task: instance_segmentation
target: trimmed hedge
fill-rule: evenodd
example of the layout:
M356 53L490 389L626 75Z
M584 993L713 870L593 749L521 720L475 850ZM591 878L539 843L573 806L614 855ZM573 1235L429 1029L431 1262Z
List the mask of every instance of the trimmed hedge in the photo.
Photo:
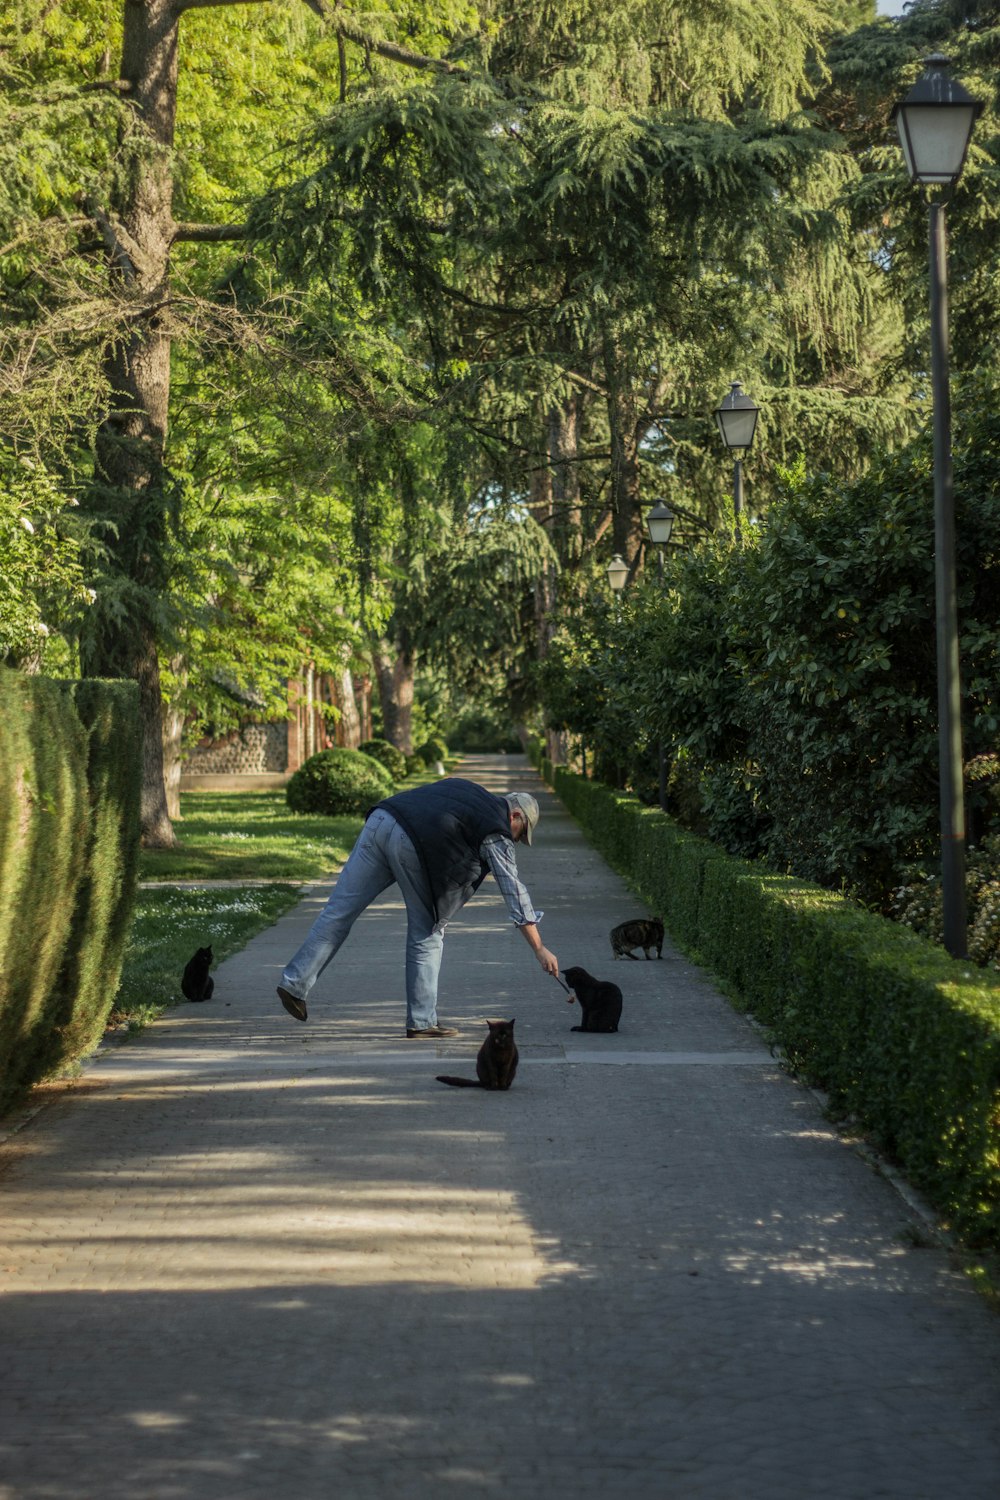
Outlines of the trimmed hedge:
M116 992L135 895L140 839L141 735L137 685L130 682L56 681L0 669L0 1108L7 1107L32 1084L86 1052L100 1038Z
M385 739L370 739L362 742L358 747L360 752L379 762L389 773L395 783L401 782L407 776L407 756Z
M313 813L333 816L363 813L370 807L393 794L395 786L392 776L380 762L359 751L337 748L319 752L310 757L290 778L286 785L286 801L292 812Z
M543 762L546 778L599 850L661 917L678 944L724 979L738 998L770 1030L804 1078L828 1091L835 1107L855 1117L971 1246L1000 1248L1000 976L953 959L923 938L830 892L726 854L630 796Z

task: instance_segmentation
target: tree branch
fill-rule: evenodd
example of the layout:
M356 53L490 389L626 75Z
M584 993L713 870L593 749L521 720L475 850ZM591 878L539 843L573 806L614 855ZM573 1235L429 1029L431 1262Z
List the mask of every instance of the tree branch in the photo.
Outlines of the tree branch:
M109 254L110 259L122 270L127 282L133 285L138 281L138 267L142 259L141 251L126 233L120 225L116 225L99 205L88 201L86 205Z
M107 91L118 94L126 94L132 91L132 85L128 80L107 78L80 85L80 92L85 93L99 91Z
M339 11L331 11L323 0L304 0L310 9L329 25L335 36L358 44L387 59L410 67L435 70L461 77L469 77L467 70L441 59L414 52L393 42L374 39L366 34L363 29L348 22ZM265 0L178 0L174 7L178 15L189 9L265 3Z
M234 241L246 238L249 226L239 224L217 225L182 222L174 222L171 238L172 242L183 241L216 242Z

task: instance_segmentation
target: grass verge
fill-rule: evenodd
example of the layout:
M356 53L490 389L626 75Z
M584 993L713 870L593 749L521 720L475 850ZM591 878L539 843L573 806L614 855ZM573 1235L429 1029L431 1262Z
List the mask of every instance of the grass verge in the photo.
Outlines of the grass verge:
M332 817L291 813L285 801L284 789L254 791L201 791L181 794L181 819L174 825L179 844L173 849L145 849L141 855L140 880L165 882L192 879L220 879L243 880L278 879L294 881L322 878L344 863L364 820L359 816Z
M212 943L214 964L241 950L259 932L269 926L294 905L300 894L296 884L277 884L264 886L221 889L146 889L139 892L131 931L125 955L121 981L108 1024L109 1028L138 1031L166 1008L184 1001L179 984L184 967L197 948Z

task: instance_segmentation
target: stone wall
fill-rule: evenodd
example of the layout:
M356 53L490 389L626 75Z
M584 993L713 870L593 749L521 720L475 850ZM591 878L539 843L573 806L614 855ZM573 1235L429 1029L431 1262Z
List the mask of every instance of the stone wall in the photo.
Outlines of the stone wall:
M186 775L248 774L281 773L286 772L288 760L287 725L284 721L270 724L250 724L223 740L205 743L192 749L183 768Z

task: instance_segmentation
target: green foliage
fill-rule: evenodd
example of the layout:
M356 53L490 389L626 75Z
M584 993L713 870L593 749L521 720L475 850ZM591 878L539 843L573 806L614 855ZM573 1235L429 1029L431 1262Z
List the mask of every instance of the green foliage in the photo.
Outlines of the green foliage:
M0 978L0 1100L5 1105L38 1079L86 1051L100 1035L117 983L134 894L138 855L140 741L137 690L132 683L61 683L0 670L0 949L5 957Z
M720 975L763 1023L803 1076L830 1092L834 1106L858 1120L970 1245L1000 1247L1000 980L947 957L924 940L830 892L728 856L625 795L558 769L552 778L555 791L598 848L663 920L677 942Z
M23 663L44 664L51 640L57 630L66 630L73 618L79 619L92 602L92 591L85 585L81 528L70 519L73 500L60 490L55 476L34 460L18 457L0 445L0 600L0 660L14 666Z
M474 753L520 753L521 745L509 720L482 710L470 710L459 717L449 728L450 749L455 754Z
M407 775L407 756L388 741L381 739L371 739L361 743L358 748L360 752L371 757L385 767L395 783L401 782Z
M426 764L432 765L436 762L443 762L448 758L449 748L446 741L441 736L431 736L422 744L418 747L417 752L424 760Z
M629 787L648 802L658 797L658 743L645 699L640 700L634 689L649 669L655 677L650 690L655 694L660 673L655 656L656 643L650 640L648 605L661 603L659 594L637 586L611 601L595 590L595 597L565 613L538 672L539 691L546 708L547 727L576 736L590 758L595 776L615 787Z
M304 662L311 662L319 673L339 673L358 638L344 610L357 599L350 567L350 518L347 504L334 494L284 494L277 485L247 486L239 473L226 469L232 429L224 423L184 446L191 471L183 493L182 517L171 562L171 589L176 615L163 647L171 647L163 678L164 696L185 719L188 743L208 734L216 738L246 723L286 718L288 710L288 680L297 676ZM270 437L265 420L258 422L257 452L261 460ZM206 476L221 469L228 483L209 482ZM342 601L340 609L330 607L331 594Z
M981 844L967 852L965 885L968 920L968 951L970 959L978 965L1000 971L1000 835L994 834L984 838ZM918 870L912 872L908 880L893 892L890 914L903 925L943 946L943 903L940 871Z
M326 814L332 816L365 812L368 808L392 794L394 787L392 776L378 761L357 751L342 749L329 749L310 757L290 778L285 789L288 806L293 812Z
M745 526L739 544L713 540L669 562L664 588L634 588L614 620L599 602L562 628L542 678L552 724L578 732L605 778L649 796L643 779L651 747L663 740L672 764L684 767L670 777L673 807L732 853L767 856L777 867L833 887L845 884L866 900L883 905L907 864L936 855L938 832L935 625L930 443L925 437L895 456L883 455L864 477L850 484L789 473L786 492L758 527ZM991 385L966 385L955 436L960 640L965 712L965 750L970 762L995 752L1000 719L998 652L1000 610L1000 424ZM968 798L976 828L987 832L997 812L989 780L972 780Z

